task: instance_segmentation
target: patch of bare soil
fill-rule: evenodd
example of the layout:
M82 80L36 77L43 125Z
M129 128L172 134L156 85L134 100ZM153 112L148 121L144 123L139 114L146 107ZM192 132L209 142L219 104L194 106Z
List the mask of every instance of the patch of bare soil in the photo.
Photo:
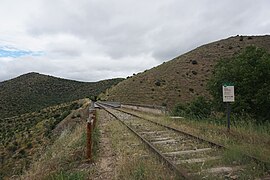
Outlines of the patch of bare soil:
M116 157L116 153L113 151L111 142L109 137L108 130L108 123L111 119L111 118L107 113L102 110L98 112L99 127L101 135L100 137L99 152L98 159L96 163L96 171L94 179L100 179L104 180L108 179L109 180L114 179L115 175L115 169L116 165L115 161Z

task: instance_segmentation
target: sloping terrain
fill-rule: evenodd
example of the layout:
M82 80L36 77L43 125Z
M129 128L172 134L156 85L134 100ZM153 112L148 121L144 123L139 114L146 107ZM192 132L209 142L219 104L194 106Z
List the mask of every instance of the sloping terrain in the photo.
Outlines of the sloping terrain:
M47 107L37 112L26 113L19 116L8 118L0 118L0 127L1 125L0 134L0 167L0 179L14 175L18 175L28 168L33 158L39 155L43 149L50 145L55 139L58 135L52 130L57 127L62 123L66 121L71 121L69 128L65 127L65 130L74 128L76 123L85 122L86 118L82 119L81 117L86 113L80 112L84 109L87 109L89 103L89 99L83 99L75 101L61 104L54 106Z
M187 53L177 57L172 60L138 74L123 81L100 96L102 99L132 103L150 104L157 105L163 105L172 108L177 102L186 103L192 101L195 97L200 96L210 97L206 86L207 82L211 76L215 65L221 58L227 58L231 57L247 47L248 46L253 45L270 51L270 35L264 36L237 36L207 44L197 48Z
M113 79L96 82L81 82L63 79L41 74L35 73L29 73L20 76L16 78L6 81L0 83L0 118L7 117L18 115L29 112L36 111L48 106L55 105L60 103L67 102L83 98L92 96L96 96L111 86L116 84L123 79Z

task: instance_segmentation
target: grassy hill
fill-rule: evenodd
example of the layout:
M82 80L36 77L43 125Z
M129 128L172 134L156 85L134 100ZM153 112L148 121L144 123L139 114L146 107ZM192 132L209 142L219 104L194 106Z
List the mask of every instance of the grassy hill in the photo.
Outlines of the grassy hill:
M123 79L113 79L96 82L81 82L70 80L63 79L41 74L35 73L29 73L20 76L16 78L6 81L0 83L0 118L14 116L29 112L36 111L45 107L75 100L80 99L85 97L96 96L110 87L120 82Z
M237 36L207 44L197 48L189 52L151 69L128 78L106 92L106 94L102 94L100 97L107 100L114 101L159 105L167 105L170 109L178 102L184 103L189 102L198 96L210 97L209 93L206 86L207 82L211 76L215 64L222 58L226 58L231 57L239 52L248 46L253 45L270 51L270 35L264 36Z
M2 127L0 130L0 166L1 164L0 173L0 179L14 175L20 174L27 168L28 168L33 158L39 155L44 148L52 143L57 136L57 135L53 130L61 121L66 120L71 118L76 123L81 122L85 122L85 119L80 119L83 115L82 111L89 103L89 99L83 99L76 101L60 104L53 106L47 107L36 112L27 113L22 115L9 118L0 118L0 126ZM75 112L76 114L80 113L80 116L75 116ZM75 125L69 127L74 129Z

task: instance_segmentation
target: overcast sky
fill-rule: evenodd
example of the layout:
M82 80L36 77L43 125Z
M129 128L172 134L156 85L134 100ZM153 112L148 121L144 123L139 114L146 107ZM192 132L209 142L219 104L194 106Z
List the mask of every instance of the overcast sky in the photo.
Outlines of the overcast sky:
M264 0L145 0L27 0L0 0L0 81L6 80L28 72L37 72L70 79L85 81L96 81L109 78L124 77L149 69L203 44L237 35L259 35L270 34L270 0Z

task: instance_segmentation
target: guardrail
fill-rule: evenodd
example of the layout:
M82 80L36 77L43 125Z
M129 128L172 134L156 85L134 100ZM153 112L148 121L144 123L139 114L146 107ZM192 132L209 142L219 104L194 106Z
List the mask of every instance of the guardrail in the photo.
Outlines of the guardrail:
M126 108L140 111L147 112L155 114L166 114L167 112L167 111L166 107L162 106L150 105L140 104L125 103L121 104L121 106L122 108Z
M158 115L162 114L166 114L167 112L167 110L165 106L150 105L142 104L123 103L118 102L114 102L102 101L103 102L98 102L104 105L106 105L115 108L125 108L135 110L146 112L154 114L158 114Z

